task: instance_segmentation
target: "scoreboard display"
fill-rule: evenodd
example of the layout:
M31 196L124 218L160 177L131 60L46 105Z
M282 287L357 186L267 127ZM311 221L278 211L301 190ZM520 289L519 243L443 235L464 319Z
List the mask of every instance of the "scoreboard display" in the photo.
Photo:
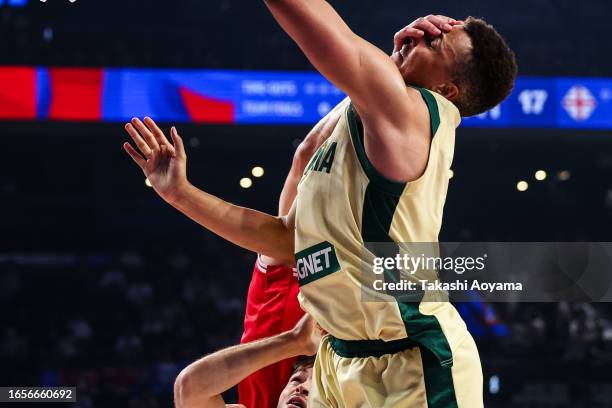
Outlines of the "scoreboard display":
M0 6L4 6L6 5L14 7L23 7L27 5L28 1L29 0L0 0Z
M244 124L285 124L306 125L314 123L327 114L346 95L317 73L205 70L193 69L74 68L58 67L0 67L0 120L108 121L113 122L125 121L135 116L150 116L161 121L205 123ZM462 127L612 129L612 78L539 78L521 77L517 81L512 95L500 105L481 115L463 119Z

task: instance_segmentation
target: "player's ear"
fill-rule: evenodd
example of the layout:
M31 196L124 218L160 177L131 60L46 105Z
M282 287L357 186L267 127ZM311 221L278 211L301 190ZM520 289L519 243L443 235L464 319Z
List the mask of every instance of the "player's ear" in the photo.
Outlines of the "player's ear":
M459 95L460 91L457 85L451 81L437 86L432 90L442 95L447 99L451 101L455 100Z

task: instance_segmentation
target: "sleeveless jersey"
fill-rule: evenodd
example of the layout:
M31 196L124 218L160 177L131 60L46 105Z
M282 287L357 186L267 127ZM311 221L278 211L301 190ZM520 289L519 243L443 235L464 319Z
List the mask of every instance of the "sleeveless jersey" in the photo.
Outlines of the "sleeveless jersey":
M298 186L295 241L296 263L300 288L299 300L302 307L315 318L322 328L338 339L349 340L377 340L390 341L409 338L431 350L443 365L452 365L452 352L467 333L466 326L454 307L446 301L425 301L401 302L392 298L380 301L364 301L363 294L366 287L371 287L373 274L364 273L364 266L372 263L373 254L364 249L364 243L371 242L409 243L437 243L447 191L455 141L455 130L461 121L458 109L441 95L424 89L416 88L421 94L430 112L432 138L428 162L423 175L415 181L403 183L388 180L377 171L368 159L365 151L362 126L352 106L347 107L332 134L311 159Z

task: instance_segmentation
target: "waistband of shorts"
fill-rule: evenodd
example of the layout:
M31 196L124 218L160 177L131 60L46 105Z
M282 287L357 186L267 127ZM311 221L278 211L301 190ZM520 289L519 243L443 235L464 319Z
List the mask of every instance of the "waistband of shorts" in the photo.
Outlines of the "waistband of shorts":
M335 353L342 357L350 358L380 357L386 354L393 354L419 346L419 344L408 338L391 341L386 342L382 340L342 340L329 335L329 343Z

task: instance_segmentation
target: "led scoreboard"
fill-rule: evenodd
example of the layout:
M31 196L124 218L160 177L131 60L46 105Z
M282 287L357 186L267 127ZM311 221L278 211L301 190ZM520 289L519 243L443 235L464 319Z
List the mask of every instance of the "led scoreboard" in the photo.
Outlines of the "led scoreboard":
M23 7L27 5L28 1L29 0L0 0L0 6L9 5L7 6L18 7Z
M344 94L316 72L276 72L178 69L29 67L0 67L0 119L13 120L52 120L121 122L136 116L151 116L159 121L180 122L243 124L285 124L308 125L316 122L344 98ZM612 129L612 78L540 78L520 77L510 97L500 105L481 115L463 119L462 126L504 128L555 128Z

